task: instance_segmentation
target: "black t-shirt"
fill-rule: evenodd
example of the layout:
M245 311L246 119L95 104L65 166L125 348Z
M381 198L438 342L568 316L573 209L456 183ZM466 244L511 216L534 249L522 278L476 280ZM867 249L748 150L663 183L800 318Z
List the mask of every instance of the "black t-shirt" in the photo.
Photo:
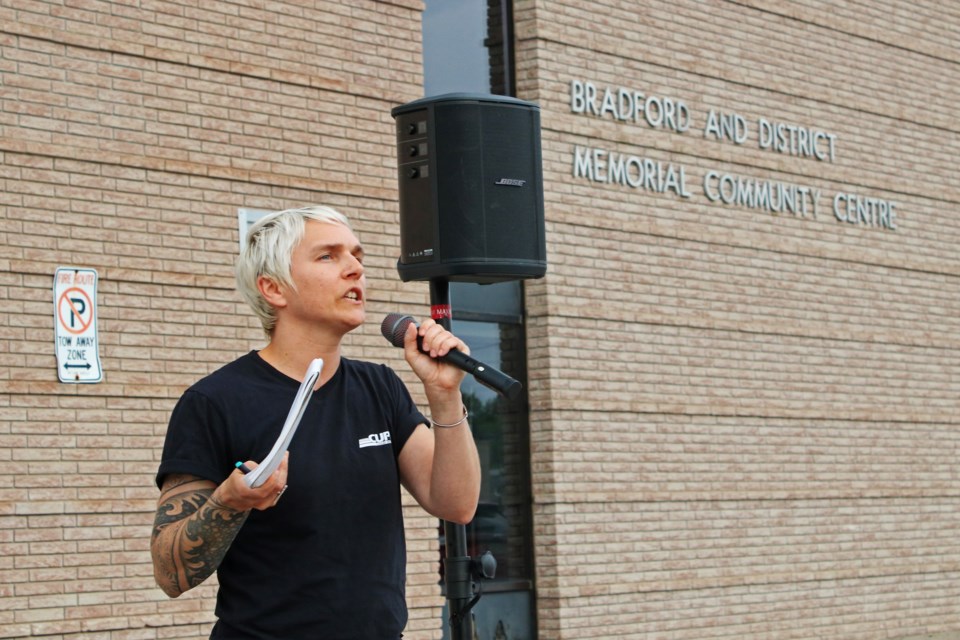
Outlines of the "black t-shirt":
M211 638L252 638L348 640L396 640L406 624L405 581L405 549L397 456L417 425L426 422L396 374L387 366L343 359L333 378L314 392L289 449L288 491L273 509L251 512L219 568L218 621ZM158 487L169 473L193 474L219 484L233 471L235 461L260 460L271 450L300 385L251 352L203 379L185 392L172 414L157 478Z

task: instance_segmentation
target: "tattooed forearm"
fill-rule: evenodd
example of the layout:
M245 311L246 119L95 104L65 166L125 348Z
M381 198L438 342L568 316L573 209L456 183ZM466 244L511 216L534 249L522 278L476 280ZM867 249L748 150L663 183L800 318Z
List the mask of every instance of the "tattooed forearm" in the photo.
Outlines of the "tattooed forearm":
M155 576L159 585L168 595L175 597L203 582L216 570L246 519L249 512L239 512L220 503L214 496L214 483L188 477L175 477L165 483L156 514L151 544Z
M188 589L198 585L211 575L218 567L247 517L248 512L237 512L219 503L211 494L209 499L199 510L196 518L187 519L180 541L180 560L184 569L182 576L186 581Z

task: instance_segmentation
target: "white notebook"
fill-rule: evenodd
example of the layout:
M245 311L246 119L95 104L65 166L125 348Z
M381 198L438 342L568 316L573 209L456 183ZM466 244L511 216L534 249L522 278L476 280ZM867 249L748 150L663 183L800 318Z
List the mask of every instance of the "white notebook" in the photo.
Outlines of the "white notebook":
M298 427L323 366L323 361L320 357L311 362L288 414L282 430L272 449L256 468L243 477L249 487L260 487L277 468L280 464Z

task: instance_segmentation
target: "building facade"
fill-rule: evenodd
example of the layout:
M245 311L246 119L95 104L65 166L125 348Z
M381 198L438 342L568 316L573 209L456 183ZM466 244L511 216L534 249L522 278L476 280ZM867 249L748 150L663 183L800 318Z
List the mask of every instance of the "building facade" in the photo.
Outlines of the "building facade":
M572 1L488 2L507 46L504 87L541 108L548 273L521 284L520 319L500 331L504 360L525 370L527 396L514 434L490 458L524 458L530 469L500 479L500 489L533 555L505 556L524 577L512 587L528 616L498 617L497 589L482 611L481 638L896 639L960 637L960 399L960 181L955 166L960 153L960 6L953 2ZM346 355L390 363L411 383L400 353L384 342L376 324L389 311L426 316L430 299L425 284L400 282L394 107L424 96L424 3L417 0L225 0L220 2L0 0L0 598L0 637L143 639L206 637L212 624L215 581L172 601L153 584L148 540L158 493L153 480L169 413L181 392L197 378L263 342L259 325L234 290L232 273L244 213L323 202L347 212L366 247L370 323L347 338ZM404 638L437 639L444 633L437 524L406 495L410 622Z

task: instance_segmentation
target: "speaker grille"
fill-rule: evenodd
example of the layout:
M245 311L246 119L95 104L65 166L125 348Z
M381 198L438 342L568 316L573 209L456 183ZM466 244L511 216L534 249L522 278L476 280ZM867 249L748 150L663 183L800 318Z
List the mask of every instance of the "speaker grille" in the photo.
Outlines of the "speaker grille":
M542 276L547 270L543 210L539 111L534 105L513 99L494 96L484 100L458 99L452 94L414 103L418 110L394 109L397 118L401 165L408 160L403 154L414 126L406 119L419 119L425 111L429 156L429 179L413 184L401 166L401 256L398 269L403 280L445 277L452 280L482 283ZM407 251L436 238L430 257L426 257ZM433 222L429 234L424 213L426 209ZM422 190L427 183L432 191L428 194Z

